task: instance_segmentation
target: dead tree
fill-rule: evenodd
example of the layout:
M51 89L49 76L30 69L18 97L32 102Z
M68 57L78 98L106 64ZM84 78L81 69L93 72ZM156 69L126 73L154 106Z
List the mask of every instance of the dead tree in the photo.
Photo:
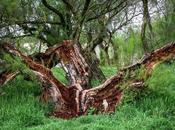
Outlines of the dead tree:
M43 96L54 103L54 108L50 115L61 118L65 118L67 119L87 114L87 112L92 106L98 112L112 112L115 110L116 106L121 100L123 93L123 88L120 86L126 85L128 86L139 87L144 85L144 81L150 76L153 69L159 64L165 61L172 59L175 55L175 43L170 44L166 46L156 50L143 58L140 62L130 66L122 69L118 71L116 75L112 76L103 83L95 88L85 89L81 83L76 81L75 83L71 83L70 86L66 86L54 77L51 71L43 65L35 61L30 57L23 54L18 50L10 44L6 43L2 45L4 49L11 54L17 56L21 58L39 78L46 90L44 94L48 96ZM144 72L142 76L138 77L136 71L143 68L142 72ZM59 55L63 60L65 55L72 52L68 52L65 54L60 54L59 50L58 48ZM68 44L62 46L70 46ZM61 52L66 52L61 49ZM71 57L67 57L66 62L68 59ZM83 71L84 74L87 71ZM68 54L70 56L72 54ZM78 59L73 59L76 60ZM65 65L65 60L64 63Z

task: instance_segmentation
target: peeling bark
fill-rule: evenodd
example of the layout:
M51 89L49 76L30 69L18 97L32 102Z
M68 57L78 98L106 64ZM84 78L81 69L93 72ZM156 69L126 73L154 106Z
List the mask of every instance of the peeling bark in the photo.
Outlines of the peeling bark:
M51 48L47 49L45 53L39 53L39 54L34 56L34 58L38 60L35 60L41 63L45 66L49 68L53 67L53 61L56 61L57 59L57 63L60 62L64 71L65 71L69 82L69 86L72 86L78 82L83 88L87 88L91 87L89 81L90 83L90 69L88 65L85 60L80 51L80 49L77 44L74 44L72 40L65 40L62 44Z
M51 68L58 63L61 63L63 69L66 73L67 79L68 77L69 85L71 86L77 82L79 82L83 88L91 88L90 80L93 78L103 81L105 80L105 76L104 75L98 66L98 64L96 61L97 58L94 58L93 54L92 53L84 54L83 56L80 48L79 45L75 44L72 40L64 40L62 44L58 45L55 46L47 49L45 53L40 53L36 55L33 56L36 61L49 68Z
M80 51L79 47L70 40L66 40L68 41L64 41L62 45L55 51L57 55L61 61L61 63L68 76L68 78L70 82L70 86L72 86L78 83L79 84L85 89L91 86L89 86L87 85L89 85L90 70L89 67L84 58L80 52Z
M110 78L108 78L105 82L98 86L94 88L89 89L85 89L80 83L76 81L69 86L64 85L55 78L49 69L39 63L35 62L29 57L23 54L11 45L6 43L4 47L8 52L12 54L20 57L33 71L41 80L45 89L45 93L43 95L46 99L50 97L50 99L54 104L54 110L49 115L61 118L67 119L87 114L89 109L92 107L96 109L97 112L114 112L116 106L121 100L123 94L122 92L124 88L121 87L125 85L132 87L139 87L144 85L144 81L150 76L152 71L155 67L157 65L165 61L172 59L175 55L175 43L166 46L156 50L148 55L142 58L139 62L135 64L122 69L115 75ZM69 58L71 57L66 57L66 50L62 50L63 48L58 52L62 52L65 54L61 54L63 60L67 59L70 63ZM136 70L138 70L143 68L144 72L143 76L138 78L137 75ZM71 55L73 58L77 57ZM68 44L66 42L64 46ZM73 53L68 53L71 54Z

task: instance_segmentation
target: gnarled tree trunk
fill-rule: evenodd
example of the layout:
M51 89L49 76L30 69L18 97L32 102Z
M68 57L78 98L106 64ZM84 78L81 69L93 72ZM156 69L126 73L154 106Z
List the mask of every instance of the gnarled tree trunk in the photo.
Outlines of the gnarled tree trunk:
M79 84L84 88L91 88L91 85L90 80L95 77L97 79L103 80L105 79L105 75L104 77L103 73L98 66L98 64L91 53L88 53L85 58L81 51L81 48L71 40L65 40L61 45L57 45L54 47L48 48L45 53L40 53L34 56L34 59L38 62L49 68L52 68L55 62L56 63L61 63L61 65L63 69L66 73L69 83L69 87L77 83L75 82L79 82Z
M56 79L48 68L39 63L34 61L29 57L23 54L12 46L6 43L3 47L10 53L14 55L18 56L32 69L35 74L39 77L47 91L45 93L49 96L44 96L51 100L54 104L54 110L49 114L56 117L65 118L67 119L87 114L88 109L92 107L96 109L96 111L105 112L113 112L116 106L120 101L123 94L121 86L125 85L130 86L136 86L136 87L144 85L144 80L150 76L152 71L155 67L155 66L164 61L169 60L175 56L175 43L168 45L153 52L146 56L139 62L135 64L128 67L122 69L115 75L108 79L100 85L94 88L89 89L85 89L79 82L75 82L72 86L66 86L60 82ZM139 78L135 72L139 69L144 69L144 75ZM61 52L66 52L61 50Z
M79 84L80 84L82 88L86 89L90 87L89 81L90 77L90 69L84 58L80 52L80 50L77 44L74 44L73 41L69 40L65 41L64 41L62 45L55 51L61 62L61 64L67 74L69 82L70 82L70 86L73 86L78 83Z

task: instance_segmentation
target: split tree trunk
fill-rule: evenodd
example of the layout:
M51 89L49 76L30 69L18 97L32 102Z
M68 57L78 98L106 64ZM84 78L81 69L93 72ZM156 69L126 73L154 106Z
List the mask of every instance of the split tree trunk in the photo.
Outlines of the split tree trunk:
M62 45L56 50L55 51L61 62L61 64L67 75L68 79L69 83L70 82L69 86L73 86L77 84L80 84L83 89L86 89L90 87L89 78L90 80L90 69L84 58L80 52L80 50L77 44L74 44L73 41L69 40L65 41L64 41Z
M69 86L71 86L77 83L77 82L84 88L91 88L91 85L90 80L95 77L97 79L101 80L101 81L105 79L105 77L103 73L98 66L98 64L94 58L94 57L90 52L84 59L84 57L81 51L81 48L71 40L66 40L60 45L58 45L54 47L47 49L45 53L40 53L34 56L34 59L38 62L49 68L52 68L55 62L56 63L61 63L61 65L63 69L66 73L66 76L69 82Z
M123 94L121 86L125 85L130 86L136 86L136 87L144 85L144 80L148 78L151 74L152 70L160 63L172 59L175 55L175 43L166 46L155 51L151 53L145 57L138 63L120 70L117 74L108 79L100 85L94 88L88 89L84 89L79 82L75 83L68 87L64 85L55 78L49 69L39 63L35 62L29 57L23 54L12 46L6 43L4 47L8 52L12 54L20 57L33 71L41 80L43 84L47 91L46 92L47 96L46 97L50 98L53 102L55 106L54 110L49 114L56 117L65 118L67 119L87 114L87 111L92 107L96 109L96 111L105 112L113 112L116 106L120 101ZM136 72L139 68L144 70L144 74L142 77L138 77Z

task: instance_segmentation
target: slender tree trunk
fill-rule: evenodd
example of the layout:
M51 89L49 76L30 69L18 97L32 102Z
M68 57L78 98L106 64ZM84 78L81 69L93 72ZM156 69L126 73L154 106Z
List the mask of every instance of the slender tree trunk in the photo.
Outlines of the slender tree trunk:
M99 80L100 81L104 81L106 78L102 71L99 67L100 62L98 58L96 56L95 52L93 52L85 51L84 54L83 54L90 68L91 73L90 71L91 76L90 80L93 79Z
M148 0L142 0L143 6L143 21L141 29L141 39L143 47L144 52L145 54L149 52L150 52L151 49L153 49L152 42L151 44L151 39L154 39L152 38L154 34L153 34L151 22L148 8ZM146 36L146 31L148 27L150 34L150 39L149 42Z
M118 49L118 47L112 40L111 42L114 52L114 56L112 60L112 64L114 64L119 65L118 60L119 59L118 56L118 51L117 53Z

